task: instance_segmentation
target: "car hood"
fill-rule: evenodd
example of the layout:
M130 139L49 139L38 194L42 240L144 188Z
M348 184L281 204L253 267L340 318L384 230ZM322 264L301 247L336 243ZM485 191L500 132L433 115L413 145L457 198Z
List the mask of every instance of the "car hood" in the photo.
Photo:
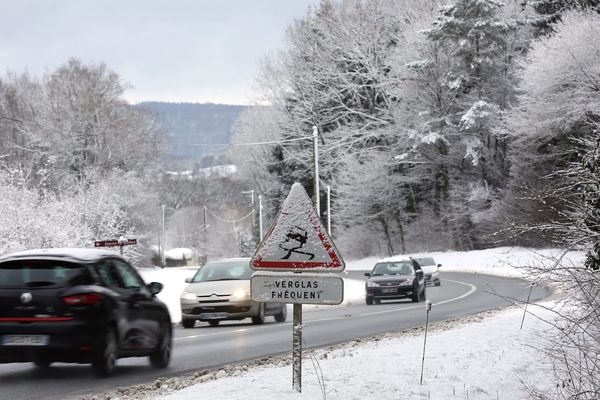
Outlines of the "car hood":
M401 281L410 280L414 279L414 275L401 275L397 274L399 275L389 275L373 276L368 279L371 281L380 283L382 282L386 282L395 281L393 282Z
M439 267L431 265L433 266L421 266L421 268L425 274L430 274L435 272L438 271L438 268Z
M229 295L237 290L244 289L250 289L250 280L223 280L221 281L209 281L190 283L185 289L185 291L191 293L202 296L209 296L213 294L222 295Z

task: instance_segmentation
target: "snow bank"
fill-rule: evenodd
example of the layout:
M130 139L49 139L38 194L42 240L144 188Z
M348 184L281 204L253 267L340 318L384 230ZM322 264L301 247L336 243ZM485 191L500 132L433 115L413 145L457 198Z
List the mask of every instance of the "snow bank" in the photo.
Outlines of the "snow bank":
M438 264L442 264L440 271L480 273L510 277L524 277L523 267L530 266L552 265L557 257L563 256L564 250L554 249L531 249L520 247L500 247L491 249L462 252L453 251L443 252L415 253L404 255L408 257L423 257L428 256L433 257ZM348 261L346 265L346 270L370 270L381 257L370 257L365 259ZM585 257L585 251L569 251L562 260L573 265L581 265Z

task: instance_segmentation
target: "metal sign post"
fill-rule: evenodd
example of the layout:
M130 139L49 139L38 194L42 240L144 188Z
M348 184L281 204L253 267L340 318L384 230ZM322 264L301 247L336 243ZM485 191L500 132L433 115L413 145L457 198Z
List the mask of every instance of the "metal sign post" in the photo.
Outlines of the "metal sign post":
M293 371L292 384L295 391L299 393L301 392L302 380L302 362L301 364L302 356L302 304L293 304L293 334L292 345Z
M256 270L251 279L251 293L253 301L266 302L293 303L293 332L292 347L293 369L292 383L294 391L301 392L302 360L302 304L340 304L343 300L343 278L331 274L342 272L345 267L343 260L321 222L318 214L302 185L294 183L275 221L260 244L250 262L252 269Z

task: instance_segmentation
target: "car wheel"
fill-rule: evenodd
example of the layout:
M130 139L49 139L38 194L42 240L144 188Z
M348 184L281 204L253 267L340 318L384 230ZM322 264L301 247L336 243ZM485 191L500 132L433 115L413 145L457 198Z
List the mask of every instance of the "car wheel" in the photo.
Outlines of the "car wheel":
M413 289L413 293L411 298L413 303L418 303L420 299L420 295L419 288L418 284L416 284Z
M208 322L210 326L218 326L220 322L219 320L209 320Z
M101 344L97 351L92 365L97 374L102 377L109 377L114 371L117 358L117 344L116 335L114 329L108 328L106 332Z
M285 305L284 304L280 313L274 315L275 321L279 323L284 322L286 321L287 317L287 306Z
M373 303L373 298L369 297L366 297L366 304L368 305L372 305Z
M441 285L441 281L439 279L435 282L435 286L440 286Z
M48 360L48 359L41 357L42 358L37 358L33 361L35 366L38 368L42 369L46 369L49 368L52 363L53 362Z
M161 329L161 334L158 346L150 355L150 361L151 365L157 368L163 368L167 367L170 361L172 345L172 333L170 324L166 322L163 325Z
M181 322L182 326L185 328L193 328L195 325L196 320L192 319L183 319Z
M265 319L265 311L264 304L259 304L258 316L252 317L252 323L255 324L263 324Z

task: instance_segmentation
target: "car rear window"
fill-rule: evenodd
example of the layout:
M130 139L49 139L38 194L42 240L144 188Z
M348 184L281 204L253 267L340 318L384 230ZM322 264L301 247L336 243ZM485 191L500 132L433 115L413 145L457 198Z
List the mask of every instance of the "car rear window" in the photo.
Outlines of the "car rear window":
M432 266L436 265L436 264L433 258L429 257L427 258L416 258L417 262L422 266Z
M77 264L46 260L20 260L0 263L0 288L25 288L48 287L59 287L70 286L80 284L90 284L94 282L87 268Z

